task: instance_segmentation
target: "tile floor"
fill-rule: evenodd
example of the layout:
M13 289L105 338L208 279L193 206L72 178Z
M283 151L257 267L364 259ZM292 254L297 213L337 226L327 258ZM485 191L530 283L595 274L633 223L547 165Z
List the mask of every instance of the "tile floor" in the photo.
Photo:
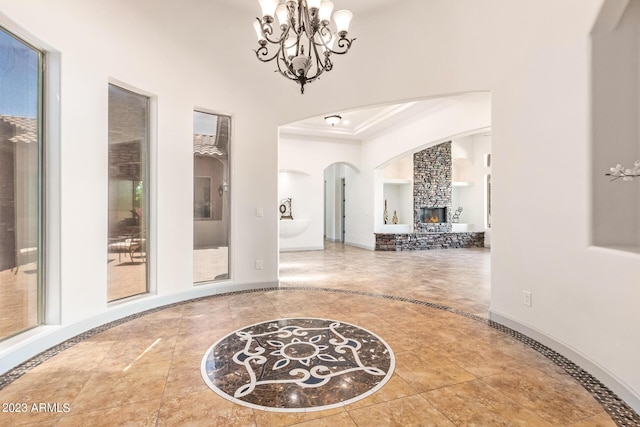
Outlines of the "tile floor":
M113 426L117 425L198 426L457 426L470 425L493 426L612 426L617 425L589 391L549 358L482 319L487 313L489 298L489 251L480 249L392 253L373 252L329 243L325 252L281 253L281 278L284 289L269 289L204 298L139 315L83 335L72 345L30 369L0 390L0 404L14 412L0 412L0 425L67 426ZM217 395L204 383L200 371L201 358L213 343L236 329L262 321L292 317L313 317L337 319L363 327L384 339L394 351L396 364L392 378L375 394L343 407L308 413L277 413L240 406ZM18 403L27 405L27 412L15 412ZM618 425L635 425L632 413L629 422Z
M37 304L37 283L38 279L37 274L37 265L34 260L22 265L17 269L7 269L0 271L0 308L0 339L11 336L36 325L38 321Z

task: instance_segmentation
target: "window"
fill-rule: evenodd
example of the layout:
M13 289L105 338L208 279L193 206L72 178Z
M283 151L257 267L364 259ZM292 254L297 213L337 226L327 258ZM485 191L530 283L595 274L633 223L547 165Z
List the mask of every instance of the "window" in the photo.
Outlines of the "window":
M148 292L148 267L147 260L149 209L149 98L114 85L109 84L108 161L108 296L109 302Z
M0 28L0 340L41 324L43 317L43 213L43 145L42 130L43 68L44 54L27 43Z
M193 144L194 162L194 196L193 200L194 220L194 283L207 282L229 278L229 241L230 219L229 186L229 163L230 117L195 111Z
M194 219L211 219L211 205L212 201L211 192L211 185L212 177L195 177L194 182Z

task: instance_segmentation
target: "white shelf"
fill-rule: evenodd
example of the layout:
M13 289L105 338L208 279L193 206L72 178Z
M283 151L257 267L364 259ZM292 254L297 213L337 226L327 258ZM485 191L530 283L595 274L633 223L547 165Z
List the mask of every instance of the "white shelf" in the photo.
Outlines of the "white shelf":
M473 183L472 182L460 181L453 181L452 183L452 187L468 187L473 185Z
M414 182L410 179L405 179L391 178L387 178L383 180L384 184L400 185L404 185L411 184Z
M291 169L282 169L278 171L280 172L278 173L286 173L300 175L307 176L311 176L310 173L305 172L303 171Z
M279 221L279 236L282 238L290 238L295 237L301 234L309 227L310 221L309 219L299 219L293 220L283 219Z
M382 233L387 233L391 234L396 233L410 233L412 230L412 225L410 224L383 224L380 229Z
M461 223L452 223L452 232L468 232L473 230L473 224Z

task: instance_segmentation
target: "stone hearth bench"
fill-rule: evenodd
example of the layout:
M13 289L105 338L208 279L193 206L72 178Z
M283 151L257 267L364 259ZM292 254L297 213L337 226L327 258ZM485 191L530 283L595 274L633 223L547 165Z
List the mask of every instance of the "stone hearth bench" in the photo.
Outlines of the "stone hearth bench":
M380 251L397 251L420 250L445 249L456 248L469 248L484 247L484 232L433 232L429 233L407 233L403 234L383 233L375 233L375 250Z

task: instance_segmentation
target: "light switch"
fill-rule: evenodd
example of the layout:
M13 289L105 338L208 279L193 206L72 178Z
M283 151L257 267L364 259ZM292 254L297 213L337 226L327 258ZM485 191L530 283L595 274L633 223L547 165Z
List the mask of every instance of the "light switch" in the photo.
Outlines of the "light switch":
M256 216L259 217L263 217L264 215L264 209L262 208L256 208Z

